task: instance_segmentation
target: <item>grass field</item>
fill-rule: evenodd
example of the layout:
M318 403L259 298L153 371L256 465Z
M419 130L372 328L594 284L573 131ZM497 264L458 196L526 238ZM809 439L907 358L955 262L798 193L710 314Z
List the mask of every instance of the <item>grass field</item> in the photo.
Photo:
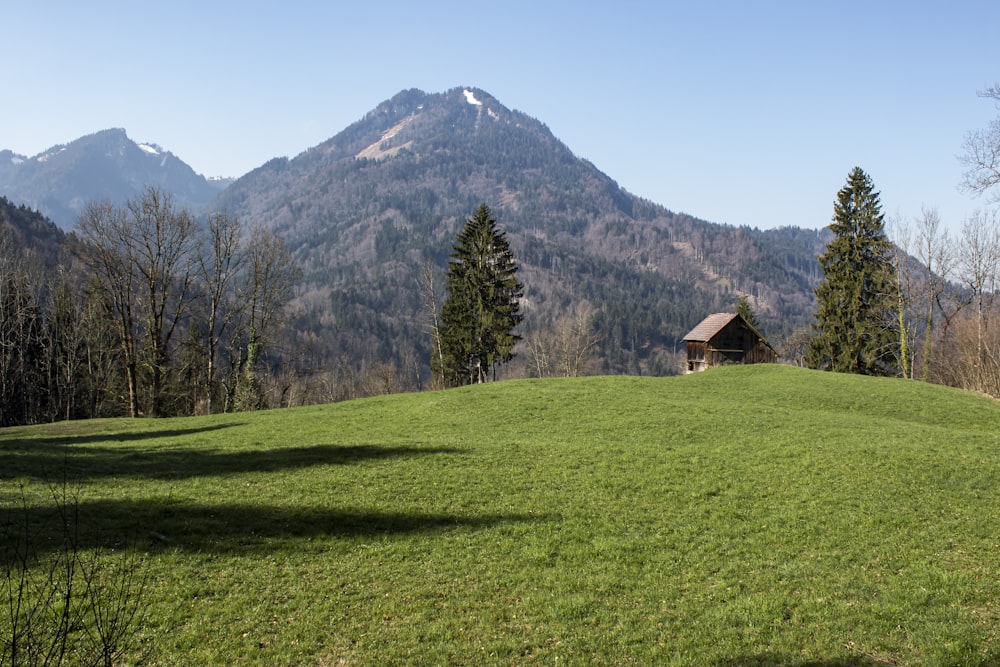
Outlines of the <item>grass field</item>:
M781 366L750 366L670 378L610 377L511 382L289 410L171 420L108 420L0 430L0 504L32 519L40 550L56 546L42 531L54 481L66 478L79 509L81 538L89 549L137 539L148 578L139 633L150 663L163 665L600 664L849 666L854 665L1000 665L1000 405L985 397L909 381L826 374Z

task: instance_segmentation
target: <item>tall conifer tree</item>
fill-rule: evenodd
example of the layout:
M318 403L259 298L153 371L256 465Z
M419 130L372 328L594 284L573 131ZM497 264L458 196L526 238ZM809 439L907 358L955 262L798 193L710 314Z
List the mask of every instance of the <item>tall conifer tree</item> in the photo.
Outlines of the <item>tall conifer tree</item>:
M746 322L756 329L760 327L755 314L749 301L745 295L741 295L736 308L736 313L742 317Z
M457 237L447 271L446 284L448 294L443 305L439 332L441 355L432 362L432 370L440 376L446 386L486 382L499 364L508 362L514 357L513 348L520 337L512 332L523 318L520 312L520 299L523 295L523 285L515 278L518 268L504 232L498 228L496 218L484 203L467 222Z
M847 183L838 193L834 208L833 223L828 227L835 235L819 261L825 277L816 290L818 308L808 360L810 366L825 370L873 375L888 375L898 373L899 338L894 319L894 309L897 305L892 247L886 236L880 200L870 177L856 166L848 176Z

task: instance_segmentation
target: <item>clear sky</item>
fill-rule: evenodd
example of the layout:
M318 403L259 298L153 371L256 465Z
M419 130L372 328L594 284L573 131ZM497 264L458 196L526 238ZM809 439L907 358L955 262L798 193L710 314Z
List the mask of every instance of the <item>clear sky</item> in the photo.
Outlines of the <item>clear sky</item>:
M1000 81L1000 1L898 1L635 1L371 2L90 1L0 0L3 98L0 104L0 146L28 156L105 128L124 127L134 141L159 144L207 176L239 176L277 156L293 156L329 138L402 89L417 88L431 93L472 85L543 122L580 157L586 158L631 192L672 209L716 222L765 228L788 225L817 228L829 225L834 197L854 165L873 177L887 215L914 218L924 207L936 207L952 229L986 202L958 192L963 137L1000 113L991 101L977 97L977 91Z

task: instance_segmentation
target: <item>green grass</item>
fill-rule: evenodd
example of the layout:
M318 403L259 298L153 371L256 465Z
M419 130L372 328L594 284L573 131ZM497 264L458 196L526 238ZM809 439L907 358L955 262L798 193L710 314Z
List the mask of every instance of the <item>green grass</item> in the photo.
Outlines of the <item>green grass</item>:
M104 547L137 536L150 572L142 639L161 665L578 664L746 665L1000 665L1000 405L984 397L914 382L826 374L779 366L755 366L670 378L614 377L512 382L298 409L174 420L108 420L0 430L0 502L40 520L52 498L45 481L67 477L78 498L85 544Z

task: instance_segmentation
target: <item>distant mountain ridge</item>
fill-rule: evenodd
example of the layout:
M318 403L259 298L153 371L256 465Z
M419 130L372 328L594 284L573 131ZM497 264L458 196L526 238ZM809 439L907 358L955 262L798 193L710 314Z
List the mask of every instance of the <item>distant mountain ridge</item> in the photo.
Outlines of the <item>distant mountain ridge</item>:
M206 179L173 154L152 143L136 143L128 137L124 129L116 128L101 131L49 149L33 157L19 155L9 150L0 150L0 194L15 202L40 211L63 229L70 229L88 202L109 200L118 205L139 193L147 185L157 186L172 194L177 204L195 211L202 211L230 181Z

